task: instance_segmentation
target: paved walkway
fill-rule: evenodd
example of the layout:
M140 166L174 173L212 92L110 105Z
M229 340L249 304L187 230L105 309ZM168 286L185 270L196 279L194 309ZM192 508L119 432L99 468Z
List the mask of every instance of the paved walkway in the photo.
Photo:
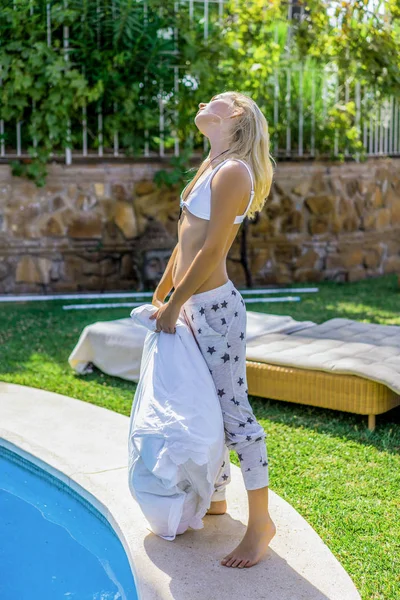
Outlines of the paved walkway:
M294 508L270 489L269 494L270 513L277 526L277 532L270 545L269 555L255 566L245 569L228 568L219 563L222 557L238 544L246 529L247 517L247 495L239 468L232 464L232 480L227 489L228 514L222 515L208 515L204 517L204 529L187 531L172 542L165 541L149 531L139 507L129 492L127 477L127 440L129 428L129 418L109 410L59 394L28 387L0 382L0 443L45 468L78 491L106 516L119 534L135 576L140 600L327 600L361 600L350 577L313 529Z

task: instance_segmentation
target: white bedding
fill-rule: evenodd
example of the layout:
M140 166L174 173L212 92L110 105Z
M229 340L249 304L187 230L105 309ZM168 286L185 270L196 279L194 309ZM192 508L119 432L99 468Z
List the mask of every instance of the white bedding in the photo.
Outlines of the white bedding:
M215 480L221 463L230 458L224 444L224 427L221 409L215 386L207 365L189 327L181 314L176 325L176 334L155 333L156 321L148 318L158 309L150 304L135 308L131 314L136 323L142 323L146 329L140 375L131 410L128 443L128 482L131 493L138 502L152 532L169 541L189 528L200 529L204 527L202 519L210 505Z

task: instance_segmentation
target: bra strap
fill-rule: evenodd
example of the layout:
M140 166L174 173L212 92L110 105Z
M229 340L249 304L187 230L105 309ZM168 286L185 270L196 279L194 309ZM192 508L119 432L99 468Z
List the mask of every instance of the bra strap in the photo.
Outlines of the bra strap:
M252 202L254 195L254 190L252 190L250 194L250 198L247 206L242 216L245 216Z
M253 176L251 171L249 167L246 162L241 159L233 159L239 161L246 166L247 169L249 173L251 180L252 186L252 190L250 191L253 191L254 187Z
M226 159L223 161L212 170L209 174L210 175L211 175L210 181L209 182L211 186L211 181L213 177L220 167L228 160L230 160L231 159Z
M245 165L249 173L251 179L252 187L250 194L250 198L247 206L243 214L238 216L244 217L246 214L248 210L253 199L254 193L254 185L252 172L246 162L241 159L233 159L240 162Z

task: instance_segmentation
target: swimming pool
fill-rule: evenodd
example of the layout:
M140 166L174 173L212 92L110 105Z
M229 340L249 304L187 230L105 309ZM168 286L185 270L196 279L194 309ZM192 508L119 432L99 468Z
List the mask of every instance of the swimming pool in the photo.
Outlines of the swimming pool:
M118 536L104 515L82 496L59 479L29 460L0 444L0 600L138 600L136 584L126 553Z

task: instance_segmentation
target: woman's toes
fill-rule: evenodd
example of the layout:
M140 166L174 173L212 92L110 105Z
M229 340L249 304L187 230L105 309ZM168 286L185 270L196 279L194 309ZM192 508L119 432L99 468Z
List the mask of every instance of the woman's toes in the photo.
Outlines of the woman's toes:
M242 561L242 559L240 558L236 558L233 562L231 566L233 567L237 567Z

